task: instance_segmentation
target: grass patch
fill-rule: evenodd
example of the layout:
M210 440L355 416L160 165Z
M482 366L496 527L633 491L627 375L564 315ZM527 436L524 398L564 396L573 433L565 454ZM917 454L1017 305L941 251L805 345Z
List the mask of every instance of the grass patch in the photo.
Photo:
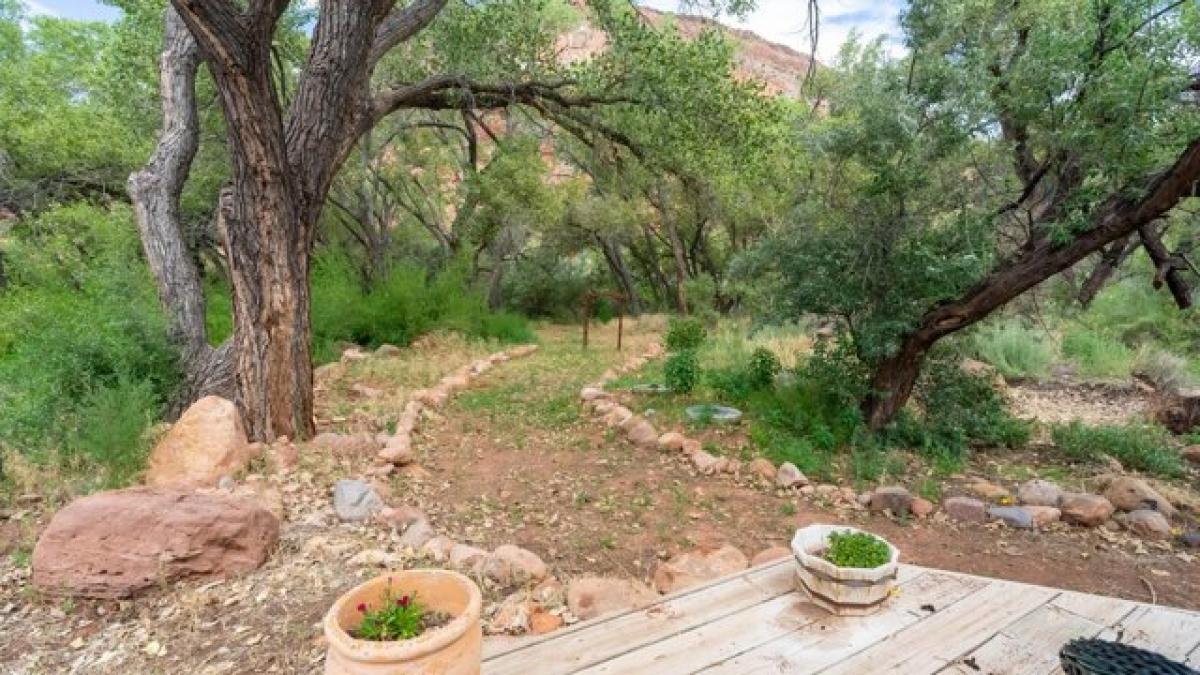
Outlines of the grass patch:
M1072 361L1077 367L1080 374L1090 378L1111 378L1124 379L1129 377L1134 359L1134 352L1118 339L1106 334L1076 325L1069 328L1063 336L1062 347L1063 355Z
M1065 456L1079 462L1100 463L1105 454L1116 458L1124 467L1162 476L1174 477L1183 474L1182 460L1178 451L1170 446L1168 432L1160 427L1152 425L1138 425L1118 426L1114 425L1086 426L1077 421L1070 424L1057 426L1052 429L1052 438L1058 451Z
M1044 331L1033 329L1014 318L984 325L973 337L972 346L976 357L994 366L1005 378L1018 379L1039 379L1045 377L1056 356L1053 340Z

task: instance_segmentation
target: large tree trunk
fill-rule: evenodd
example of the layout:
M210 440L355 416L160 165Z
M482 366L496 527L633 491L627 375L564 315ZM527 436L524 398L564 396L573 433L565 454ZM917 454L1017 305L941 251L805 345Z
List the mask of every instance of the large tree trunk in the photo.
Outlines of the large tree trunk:
M627 299L626 311L635 317L641 313L641 305L633 278L621 252L620 246L607 237L597 234L595 235L610 269Z
M160 61L160 96L163 113L163 124L155 150L144 168L129 177L128 188L147 261L155 279L161 305L168 317L168 330L171 341L180 349L184 380L168 405L167 418L174 418L196 399L211 394L233 397L231 349L214 349L208 344L205 320L205 302L199 271L185 244L180 219L180 197L199 143L199 127L195 96L195 81L200 59L199 48L177 13L169 7L166 14L164 46Z
M1180 154L1173 166L1150 180L1145 193L1140 199L1132 200L1119 194L1106 201L1094 213L1091 227L1064 244L1057 244L1048 238L1022 251L1018 257L996 269L958 298L944 302L927 312L915 328L903 337L899 348L893 355L876 365L871 378L871 392L862 403L863 414L870 428L879 429L889 423L908 400L926 354L939 339L974 324L1019 295L1115 241L1162 217L1183 199L1192 195L1200 175L1200 139L1196 139Z

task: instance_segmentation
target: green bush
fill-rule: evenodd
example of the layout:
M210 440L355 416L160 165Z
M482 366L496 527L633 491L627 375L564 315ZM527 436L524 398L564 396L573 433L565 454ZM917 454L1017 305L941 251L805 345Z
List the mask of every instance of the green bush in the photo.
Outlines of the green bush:
M760 390L771 386L776 376L782 369L781 363L776 355L768 349L761 347L754 349L751 357L749 369L752 384Z
M849 568L873 568L887 563L890 559L890 550L884 541L873 535L863 532L834 532L829 537L829 546L825 552L824 557L838 567Z
M326 362L338 358L341 344L349 342L373 348L385 343L405 345L421 335L435 329L457 330L467 336L510 343L533 341L534 335L525 319L512 313L490 311L479 294L463 290L470 287L463 273L453 266L429 281L424 270L414 267L398 267L385 279L364 291L353 267L346 259L335 254L320 256L314 267L312 277L312 347L315 362Z
M1119 340L1106 334L1079 326L1073 326L1067 330L1063 337L1062 348L1063 354L1074 362L1082 375L1089 377L1112 378L1128 378L1134 356L1133 352Z
M0 294L0 443L39 461L55 455L88 473L97 464L111 467L111 472L99 471L107 484L118 484L138 471L142 450L136 441L146 424L157 417L179 378L176 354L167 341L165 326L148 269L140 261L140 245L129 209L120 205L107 210L83 204L52 209L32 221L19 222L4 250L10 283Z
M1054 345L1045 332L1028 328L1018 320L1011 319L985 325L974 336L974 353L980 359L994 366L1005 378L1018 379L1037 379L1045 376L1055 357Z
M671 353L664 363L664 378L666 386L678 393L689 393L694 389L700 378L700 369L698 359L695 351L688 349Z
M1077 421L1066 425L1055 426L1052 430L1052 438L1059 453L1077 461L1099 463L1105 454L1114 457L1126 468L1169 477L1182 475L1183 469L1180 453L1171 447L1168 431L1154 425L1119 425L1085 426Z
M950 359L934 359L928 365L914 393L925 414L919 423L910 415L901 415L894 427L907 444L921 450L928 456L945 455L965 459L972 446L995 446L1015 448L1028 443L1031 431L1028 424L1015 418L1008 412L1005 402L988 377L969 375Z
M704 342L707 336L707 332L700 320L693 318L671 318L665 341L667 350L673 352L698 349Z

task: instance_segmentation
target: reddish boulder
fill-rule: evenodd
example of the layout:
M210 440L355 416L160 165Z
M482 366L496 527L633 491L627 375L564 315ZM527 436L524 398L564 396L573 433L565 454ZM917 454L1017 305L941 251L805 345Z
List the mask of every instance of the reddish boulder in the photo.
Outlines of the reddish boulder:
M70 503L55 515L37 543L33 556L33 582L41 591L101 598L127 597L145 589L187 577L225 577L249 572L262 565L278 538L279 520L255 500L218 493L196 493L154 488L135 488L94 494Z
M653 591L637 581L611 578L586 577L570 582L567 589L567 604L571 612L582 621L610 613L637 608L653 603L659 598Z
M1069 523L1090 527L1095 527L1107 521L1114 511L1112 503L1104 497L1096 495L1080 493L1065 493L1060 506L1062 520Z
M729 544L715 550L698 550L679 555L659 565L654 574L653 585L660 593L669 593L691 587L748 568L749 560L737 549Z

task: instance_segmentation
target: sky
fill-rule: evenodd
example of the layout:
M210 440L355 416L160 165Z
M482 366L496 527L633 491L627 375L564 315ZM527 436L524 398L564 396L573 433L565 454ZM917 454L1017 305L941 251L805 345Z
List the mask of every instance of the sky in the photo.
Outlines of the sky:
M898 41L897 18L904 0L820 0L820 27L817 53L820 60L830 62L852 29L857 30L864 38L871 39L884 34L891 36L891 50L896 53L902 51ZM806 26L807 1L803 0L757 0L757 9L742 21L732 21L727 18L723 21L752 31L771 41L784 44L804 53L811 51ZM23 0L33 12L80 19L112 20L119 15L119 10L92 0ZM680 9L679 0L641 0L644 4L663 10L675 11Z

